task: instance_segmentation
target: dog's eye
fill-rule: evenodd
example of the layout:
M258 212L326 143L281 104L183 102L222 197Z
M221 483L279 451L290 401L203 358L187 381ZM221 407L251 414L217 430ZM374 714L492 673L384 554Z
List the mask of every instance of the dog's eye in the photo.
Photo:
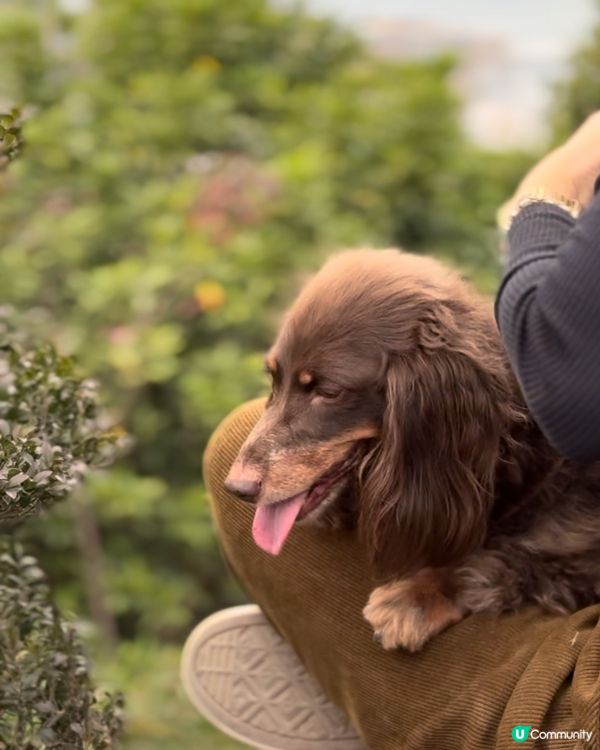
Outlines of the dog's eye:
M298 384L303 393L310 397L311 401L333 401L341 394L341 390L336 384L324 381L317 375L304 371L299 374Z
M314 389L314 395L328 401L332 401L337 399L341 395L342 391L341 389L325 388L318 388L318 387Z

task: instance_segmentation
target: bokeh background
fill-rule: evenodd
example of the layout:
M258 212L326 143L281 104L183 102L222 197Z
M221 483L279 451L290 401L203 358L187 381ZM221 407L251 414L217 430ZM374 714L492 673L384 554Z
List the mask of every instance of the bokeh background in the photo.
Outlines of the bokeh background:
M214 426L237 404L265 390L261 356L300 279L334 249L353 245L399 246L436 255L458 265L485 292L493 294L500 272L494 213L535 158L600 105L600 14L592 1L418 3L312 0L305 8L263 0L0 0L0 108L24 107L23 156L0 175L0 302L13 307L26 331L76 358L80 372L97 380L105 409L128 436L126 454L110 469L96 473L69 499L19 532L47 572L58 604L76 622L93 658L95 681L126 694L126 750L182 750L241 747L207 726L188 705L177 682L181 644L198 619L242 598L219 558L200 474L202 450Z

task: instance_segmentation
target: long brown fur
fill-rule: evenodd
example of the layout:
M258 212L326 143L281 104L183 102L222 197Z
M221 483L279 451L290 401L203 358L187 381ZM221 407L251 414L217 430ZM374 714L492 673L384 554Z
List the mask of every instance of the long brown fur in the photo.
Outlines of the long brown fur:
M581 466L559 456L544 437L528 411L502 345L489 301L481 297L455 272L436 260L391 250L363 250L335 255L306 286L285 319L268 359L277 368L269 409L238 456L237 468L251 465L261 476L259 502L279 502L276 477L285 475L288 495L315 480L327 467L323 446L341 456L349 443L359 446L352 473L311 518L352 513L383 585L374 591L365 613L386 647L420 648L431 636L472 611L513 609L530 600L552 611L566 612L600 599L600 463ZM306 455L306 445L312 446L311 460L296 467L294 455Z

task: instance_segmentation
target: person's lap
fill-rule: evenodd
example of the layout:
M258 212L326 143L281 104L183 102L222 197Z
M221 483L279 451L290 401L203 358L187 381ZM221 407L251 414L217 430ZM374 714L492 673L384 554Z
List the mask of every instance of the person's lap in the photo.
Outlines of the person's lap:
M225 557L250 599L258 603L275 627L293 647L308 671L316 678L330 699L342 707L372 750L482 750L515 747L511 732L514 725L528 725L543 731L564 732L593 731L592 743L580 747L599 748L600 604L566 617L545 614L533 607L499 617L485 614L471 616L439 635L418 654L385 651L373 638L361 612L375 583L355 533L306 527L295 529L279 557L271 557L256 546L251 537L252 507L228 494L222 484L241 444L263 410L263 399L241 406L220 425L206 450L204 468L216 526ZM578 747L572 739L557 739L548 744L553 749Z

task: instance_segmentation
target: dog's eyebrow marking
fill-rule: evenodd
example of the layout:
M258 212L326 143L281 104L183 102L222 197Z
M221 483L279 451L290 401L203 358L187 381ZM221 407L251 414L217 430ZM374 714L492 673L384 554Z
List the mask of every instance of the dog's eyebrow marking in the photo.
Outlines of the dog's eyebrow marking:
M265 367L267 372L272 378L273 387L277 386L281 383L282 377L281 369L278 361L274 356L269 354L265 359Z
M298 380L301 385L308 385L313 382L314 378L313 374L306 370L301 370L298 375Z

